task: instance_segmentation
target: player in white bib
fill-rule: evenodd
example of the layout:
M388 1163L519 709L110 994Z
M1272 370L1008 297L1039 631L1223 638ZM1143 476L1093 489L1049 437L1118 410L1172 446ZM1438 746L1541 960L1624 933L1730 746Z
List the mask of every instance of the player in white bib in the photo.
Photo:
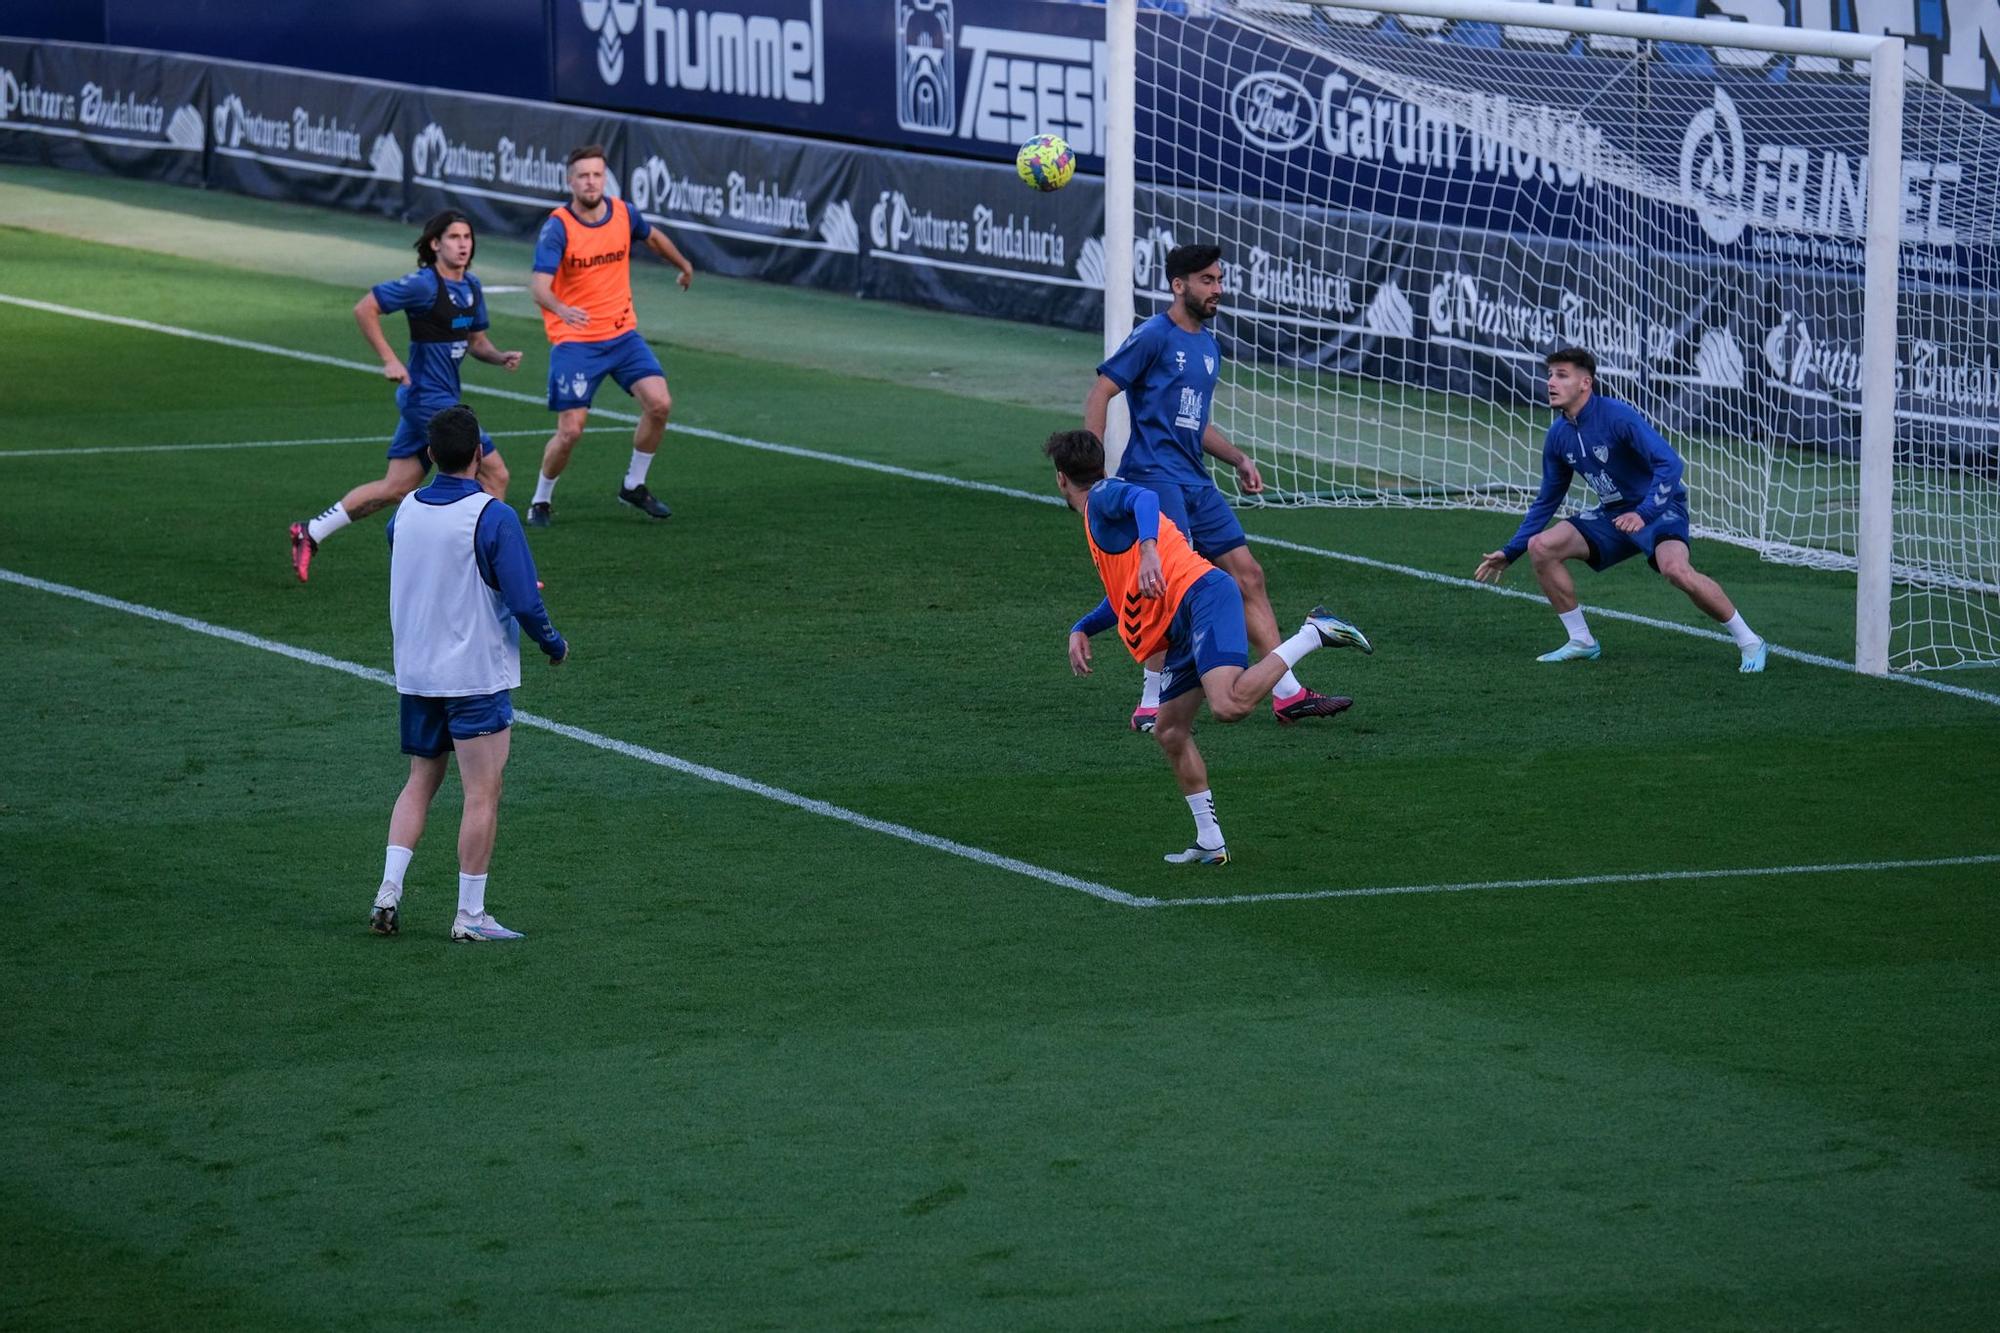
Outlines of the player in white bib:
M568 644L548 620L523 528L513 511L480 488L477 477L482 432L473 410L460 405L439 412L428 424L428 449L438 474L432 483L404 498L389 526L391 549L390 607L403 751L411 756L410 774L392 813L383 880L371 911L370 928L379 935L397 934L404 877L453 751L457 753L464 800L459 835L459 902L450 938L468 942L521 939L486 912L485 889L497 827L497 809L511 742L511 690L520 684L519 634L524 627L555 666L567 660Z

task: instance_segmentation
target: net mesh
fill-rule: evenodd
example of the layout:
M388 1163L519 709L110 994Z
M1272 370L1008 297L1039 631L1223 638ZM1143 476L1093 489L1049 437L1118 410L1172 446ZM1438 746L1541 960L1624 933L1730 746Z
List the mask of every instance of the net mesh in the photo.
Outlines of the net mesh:
M1264 470L1273 492L1260 502L1522 508L1539 481L1546 408L1542 359L1558 346L1584 345L1598 356L1601 387L1646 412L1683 453L1695 532L1752 547L1770 559L1849 571L1857 564L1863 234L1867 212L1869 93L1866 63L1256 0L1202 6L1188 20L1142 17L1139 45L1135 275L1142 317L1167 305L1164 253L1179 242L1222 244L1230 297L1215 327L1229 354L1213 418ZM2000 660L2000 124L1912 72L1906 90L1898 333L1891 666L1919 670ZM1593 503L1585 477L1571 490L1574 507Z

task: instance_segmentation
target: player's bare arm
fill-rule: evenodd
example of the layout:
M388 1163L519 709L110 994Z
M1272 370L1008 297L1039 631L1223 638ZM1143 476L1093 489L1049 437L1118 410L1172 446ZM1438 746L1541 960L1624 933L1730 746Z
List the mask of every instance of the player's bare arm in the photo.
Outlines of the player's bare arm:
M692 265L660 228L655 227L647 234L646 243L651 251L679 270L678 286L683 290L688 290L695 270Z
M517 370L524 354L519 350L503 351L496 348L483 330L472 334L468 339L467 351L476 359L484 363L501 366L510 373Z
M554 275L540 272L530 274L529 291L537 305L550 312L570 326L581 328L589 323L589 313L583 309L560 302L553 293Z
M1503 551L1494 551L1485 554L1474 572L1475 579L1480 582L1497 584L1502 581L1511 563Z
M1140 542L1140 560L1137 581L1141 596L1150 599L1158 599L1164 595L1166 587L1156 541L1148 539Z
M1253 460L1244 452L1232 444L1214 424L1210 423L1204 430L1202 446L1205 453L1232 468L1236 473L1240 489L1247 494L1258 494L1265 488L1261 474Z
M1103 439L1110 402L1122 392L1118 385L1108 377L1099 374L1087 396L1083 413L1085 429Z
M1092 674L1092 656L1089 637L1081 632L1072 630L1068 638L1068 651L1069 661L1073 674L1077 676L1087 676Z
M381 360L383 376L388 380L407 385L410 377L407 369L395 353L383 332L381 325L381 308L372 290L363 295L354 307L353 313L362 334Z

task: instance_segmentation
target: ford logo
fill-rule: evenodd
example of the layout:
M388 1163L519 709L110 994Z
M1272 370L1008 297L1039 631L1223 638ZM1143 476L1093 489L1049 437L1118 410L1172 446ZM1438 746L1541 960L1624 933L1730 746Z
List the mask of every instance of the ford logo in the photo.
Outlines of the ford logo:
M1284 153L1307 143L1315 133L1311 98L1302 82L1288 74L1276 71L1258 71L1240 79L1231 92L1229 102L1231 115L1244 139L1261 150Z

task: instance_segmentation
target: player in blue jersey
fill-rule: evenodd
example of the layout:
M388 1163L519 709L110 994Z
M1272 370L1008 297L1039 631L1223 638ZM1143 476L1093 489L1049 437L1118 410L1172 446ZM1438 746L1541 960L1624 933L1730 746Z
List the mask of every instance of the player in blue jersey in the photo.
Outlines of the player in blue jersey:
M359 485L313 519L290 525L291 559L297 578L304 583L320 543L352 522L396 503L418 486L431 465L426 443L430 418L461 400L460 361L467 355L511 372L519 368L522 352L497 350L485 333L489 323L480 282L470 271L476 243L471 223L463 214L449 209L429 218L415 244L419 267L403 277L375 286L356 303L353 313L363 335L381 360L383 377L397 384L398 427L389 447L387 469L382 479ZM509 474L490 437L482 435L481 486L496 498L504 499ZM404 313L410 339L407 363L395 354L380 325L383 314Z
M380 935L398 934L405 875L452 757L456 754L464 801L458 836L459 898L450 938L471 943L520 939L488 913L485 897L505 768L511 748L511 691L521 684L519 639L524 629L553 666L568 660L570 646L549 620L521 522L510 508L481 489L477 476L483 432L473 411L461 405L437 413L427 426L427 443L439 471L435 481L402 500L387 529L392 548L389 599L402 748L410 758L409 775L392 811L383 878L371 908L370 929Z
M1691 567L1687 495L1682 482L1683 460L1636 408L1596 392L1597 368L1594 356L1582 348L1565 348L1547 357L1549 402L1557 414L1544 439L1541 486L1521 526L1503 549L1485 554L1474 573L1479 581L1499 583L1509 566L1525 552L1531 557L1540 586L1569 634L1565 644L1537 658L1541 662L1593 660L1602 654L1579 605L1566 561L1581 559L1599 571L1639 554L1699 608L1727 628L1740 652L1740 672L1762 672L1767 660L1767 644L1748 627L1718 583ZM1552 526L1546 526L1580 472L1596 494L1598 506Z
M1364 633L1316 607L1298 632L1251 664L1242 595L1232 578L1193 551L1183 533L1149 488L1105 476L1102 443L1088 430L1050 435L1043 452L1056 466L1058 492L1083 519L1087 547L1107 596L1069 630L1068 657L1074 675L1092 674L1090 636L1116 627L1122 645L1140 662L1156 654L1164 658L1167 676L1153 734L1173 770L1196 823L1195 844L1164 859L1173 864L1225 865L1230 858L1215 813L1205 764L1193 740L1193 721L1204 699L1216 721L1226 723L1246 718L1277 680L1306 655L1322 647L1352 647L1373 652Z
M1206 458L1213 457L1234 470L1241 492L1255 496L1265 488L1258 468L1210 419L1221 360L1220 345L1205 324L1216 315L1224 288L1220 248L1211 245L1186 245L1169 251L1165 270L1175 299L1167 310L1144 321L1102 365L1084 406L1084 427L1102 439L1109 405L1120 393L1126 394L1131 417L1131 434L1117 476L1151 491L1198 553L1231 575L1241 589L1250 643L1261 657L1280 641L1261 566L1249 550L1243 527L1209 474ZM1272 710L1281 724L1337 713L1351 702L1308 691L1288 669L1272 688ZM1142 697L1128 724L1133 730L1150 731L1157 720L1164 662L1157 657L1144 663Z

